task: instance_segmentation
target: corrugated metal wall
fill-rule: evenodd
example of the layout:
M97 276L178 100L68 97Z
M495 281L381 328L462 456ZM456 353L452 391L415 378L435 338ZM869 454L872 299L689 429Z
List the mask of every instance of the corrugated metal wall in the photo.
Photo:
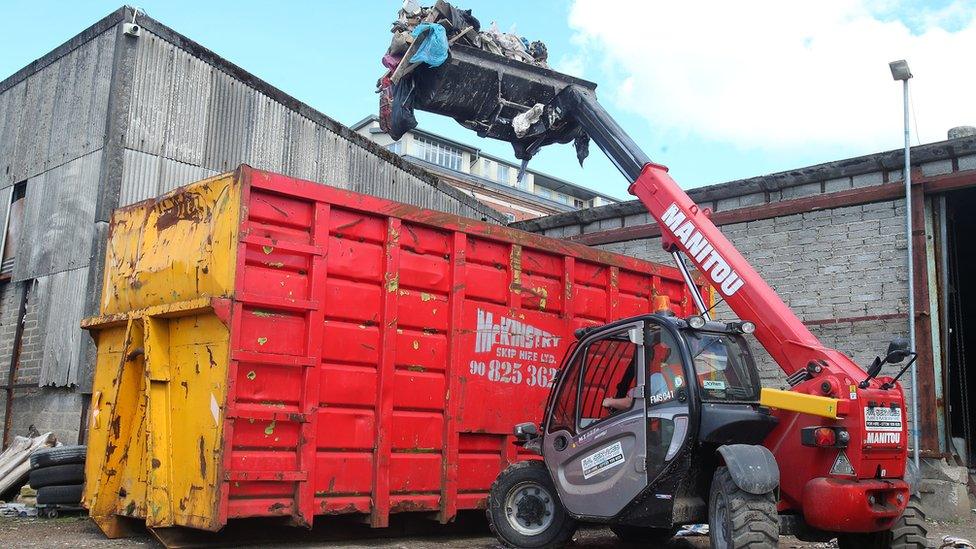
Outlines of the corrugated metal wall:
M6 215L13 185L26 180L26 195L21 233L18 241L12 276L13 281L33 280L34 291L28 305L28 318L36 319L36 340L22 342L40 352L23 353L20 368L27 372L40 372L29 381L37 380L40 385L73 385L78 383L80 365L85 348L80 325L94 232L94 213L97 196L113 66L116 30L112 27L0 93L0 230L6 228ZM0 359L9 364L9 355Z
M0 94L0 188L22 181L103 147L106 117L116 35L113 29L102 34Z
M23 223L13 273L14 281L38 278L63 271L88 266L94 229L94 213L102 155L100 149L37 175L28 179Z
M240 163L297 177L434 209L479 218L484 216L483 212L440 190L368 149L315 122L218 68L203 61L159 36L145 30L138 40L132 102L127 136L120 205L127 205L206 176L235 169Z

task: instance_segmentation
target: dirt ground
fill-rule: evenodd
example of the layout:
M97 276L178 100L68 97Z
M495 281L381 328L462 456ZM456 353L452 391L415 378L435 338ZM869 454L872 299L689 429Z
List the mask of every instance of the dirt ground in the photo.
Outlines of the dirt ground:
M493 548L499 547L495 539L488 534L486 525L476 517L472 517L453 527L430 526L423 528L401 526L389 531L378 531L352 524L332 524L328 527L316 527L312 532L275 525L259 525L256 531L240 531L231 536L225 535L217 538L186 540L192 546L277 547L317 547L441 549L457 548L470 549ZM24 518L0 518L0 547L48 548L159 547L159 542L144 532L132 538L113 540L106 539L94 524L85 517L74 516L54 519ZM929 536L935 548L944 534L976 540L976 514L970 520L956 523L929 523ZM586 529L580 531L571 547L590 549L600 549L623 546L608 529ZM708 538L704 536L675 538L669 548L708 548ZM783 537L780 543L780 548L836 547L835 543L813 543L801 542L791 537Z

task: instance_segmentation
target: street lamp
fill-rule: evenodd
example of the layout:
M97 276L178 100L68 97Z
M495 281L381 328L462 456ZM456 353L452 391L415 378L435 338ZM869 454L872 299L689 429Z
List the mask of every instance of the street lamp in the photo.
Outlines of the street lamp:
M915 351L915 320L912 224L911 168L910 155L909 80L913 77L906 60L898 60L889 63L889 67L894 80L903 82L904 135L904 157L903 178L905 187L906 207L906 233L908 264L908 309L910 350ZM919 465L919 438L917 392L917 362L912 365L911 373L912 423L913 457L916 467Z

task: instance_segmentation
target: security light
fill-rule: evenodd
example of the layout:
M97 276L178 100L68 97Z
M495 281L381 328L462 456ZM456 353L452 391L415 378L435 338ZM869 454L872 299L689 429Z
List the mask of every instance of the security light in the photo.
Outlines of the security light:
M891 71L894 80L903 81L912 78L912 75L906 60L899 60L888 63Z

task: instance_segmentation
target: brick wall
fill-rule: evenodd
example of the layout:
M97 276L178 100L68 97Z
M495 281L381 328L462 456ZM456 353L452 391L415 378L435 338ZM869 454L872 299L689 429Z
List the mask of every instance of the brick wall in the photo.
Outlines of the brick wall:
M15 435L25 436L32 425L40 432L52 432L64 444L78 444L83 402L89 396L80 394L69 388L39 387L14 390L14 403L10 425L10 439Z
M781 217L722 226L721 231L800 318L823 344L841 350L865 368L879 354L884 353L892 336L907 336L907 274L904 259L906 252L903 200L815 211ZM665 264L673 264L673 259L661 249L659 237L603 245L599 248ZM765 386L786 388L785 375L753 338L751 343ZM716 307L716 318L731 319L736 316L725 306ZM876 320L835 320L872 316L894 316L901 316ZM906 394L911 390L905 375Z

